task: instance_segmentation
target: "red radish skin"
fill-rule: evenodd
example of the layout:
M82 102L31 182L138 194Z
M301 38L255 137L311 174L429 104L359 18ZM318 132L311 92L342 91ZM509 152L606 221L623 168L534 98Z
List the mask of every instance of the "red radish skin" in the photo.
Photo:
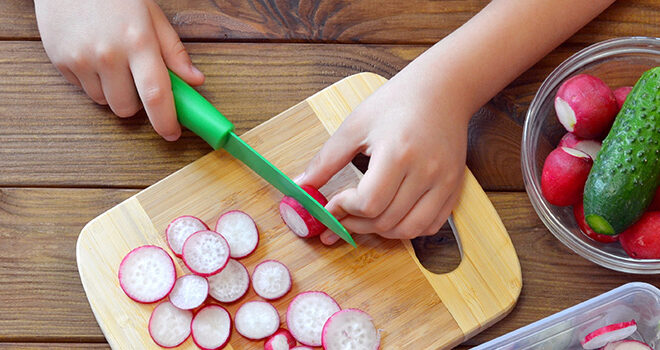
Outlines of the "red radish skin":
M625 86L617 88L613 91L617 104L619 110L620 110L624 103L628 95L632 89L634 87L630 86Z
M219 272L224 268L228 261L230 256L230 248L223 236L213 231L208 230L196 232L185 241L182 251L183 260L186 266L195 274L205 277L213 275Z
M221 234L227 241L230 247L231 258L237 259L245 257L249 255L257 248L259 241L259 233L256 225L253 219L247 214L238 210L232 210L220 216L215 227L215 231Z
M554 103L555 109L559 120L566 130L582 138L589 139L597 138L605 134L611 126L618 111L617 101L611 89L599 78L585 74L579 74L565 81L558 90Z
M172 251L177 257L181 258L183 244L189 236L196 232L209 229L207 225L200 219L193 216L185 215L177 218L172 221L165 230L166 234L166 238L168 245Z
M264 350L289 350L295 347L297 343L295 339L287 329L280 328L265 342L264 346Z
M599 349L612 342L624 339L632 335L636 331L637 327L635 320L608 325L600 328L588 334L581 342L583 348L587 350L594 349Z
M324 292L314 291L299 293L291 302L287 310L287 327L296 340L304 345L316 347L322 345L322 333L323 327L329 318L335 313L340 311L340 307L333 298Z
M660 211L651 211L646 213L632 226L620 234L619 240L625 252L631 257L637 259L660 259Z
M153 310L149 320L148 327L149 333L154 342L160 346L166 348L172 348L180 345L189 337L191 330L191 322L193 318L193 313L189 310L183 310L178 308L167 301L160 304Z
M582 139L578 137L571 133L566 133L559 142L558 147L565 147L575 149L583 152L587 154L594 160L596 159L598 153L602 147L602 142L597 140L588 140Z
M129 252L123 259L120 264L118 271L118 278L120 286L127 296L133 300L142 303L153 303L161 300L167 296L174 286L176 279L176 271L174 263L170 256L166 251L159 247L151 245L145 245L136 248Z
M246 294L249 288L250 283L250 279L248 271L238 260L230 259L224 269L219 273L208 277L209 285L209 293L211 297L220 302L225 303L231 303L236 301Z
M593 163L591 158L586 153L565 147L559 147L551 152L546 159L544 165L541 178L541 187L544 198L551 204L559 206L568 206L573 204L580 200L585 184Z
M654 350L650 346L646 344L639 341L633 340L621 340L619 341L613 342L606 345L602 350Z
M247 339L256 340L263 339L272 335L278 330L280 324L280 320L278 312L272 304L262 301L251 301L244 304L236 311L235 318L235 325L236 331Z
M197 308L206 300L209 290L209 284L206 278L196 275L190 274L179 277L169 295L169 300L175 307L186 310Z
M605 235L596 233L587 223L585 219L584 212L583 202L584 201L580 200L574 205L573 210L574 216L578 225L582 232L590 238L598 242L605 243L612 243L618 241L620 235Z
M355 309L346 309L337 312L328 319L323 328L322 335L322 344L324 350L338 350L353 349L378 350L380 346L380 335L373 323L371 316L361 310Z
M192 320L190 327L194 343L201 349L205 350L222 349L228 342L230 338L232 326L231 318L229 312L221 306L212 304L206 306L198 311Z
M276 300L288 293L292 285L292 279L288 268L281 262L274 260L267 260L258 264L255 268L252 275L252 285L255 292L261 297L267 300Z
M281 201L279 207L280 215L283 220L290 230L300 237L305 238L310 238L319 235L327 229L320 221L315 218L297 201L291 197L285 196ZM327 198L315 188L310 186L302 186L303 189L322 205L325 206L328 202Z

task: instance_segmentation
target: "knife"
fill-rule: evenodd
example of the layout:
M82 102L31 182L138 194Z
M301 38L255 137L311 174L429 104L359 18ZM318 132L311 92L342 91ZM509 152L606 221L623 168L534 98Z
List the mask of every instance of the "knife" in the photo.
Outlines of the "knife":
M174 99L178 120L181 124L199 136L215 149L223 148L234 157L242 162L285 195L289 196L295 199L313 216L341 238L356 248L356 244L346 229L327 210L287 176L234 133L234 125L227 119L207 100L194 89L173 73L169 71Z

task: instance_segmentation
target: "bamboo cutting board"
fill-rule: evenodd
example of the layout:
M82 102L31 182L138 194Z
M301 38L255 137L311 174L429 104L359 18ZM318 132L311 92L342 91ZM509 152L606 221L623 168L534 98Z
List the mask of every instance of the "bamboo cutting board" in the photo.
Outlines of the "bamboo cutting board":
M154 305L139 304L126 297L118 285L117 270L121 259L132 249L143 244L155 244L168 250L163 231L173 218L186 214L198 216L212 228L220 214L231 209L242 209L254 218L260 231L260 242L256 252L241 261L251 272L258 262L268 258L280 260L290 268L294 280L292 292L272 304L279 310L282 323L286 327L285 312L290 301L299 291L322 290L334 297L343 308L359 308L371 314L377 327L382 330L381 349L436 349L453 347L504 317L513 307L519 295L522 283L520 267L514 248L500 219L485 193L467 168L461 197L453 215L453 226L459 237L462 261L455 271L441 275L431 273L421 266L409 241L386 240L373 235L354 235L359 249L352 249L347 243L325 248L317 239L301 240L288 230L279 217L278 206L282 194L221 149L208 154L100 215L85 226L77 241L77 261L82 283L95 316L112 349L139 349L158 348L148 335L147 324ZM302 172L308 162L354 107L386 81L383 77L369 73L362 73L344 79L244 134L242 138L292 178ZM327 197L358 182L360 173L350 164L321 189ZM263 349L263 342L249 342L234 331L227 349ZM226 306L232 316L243 301L259 299L251 289L239 302ZM180 259L174 258L179 275L189 272ZM191 338L181 348L196 348Z

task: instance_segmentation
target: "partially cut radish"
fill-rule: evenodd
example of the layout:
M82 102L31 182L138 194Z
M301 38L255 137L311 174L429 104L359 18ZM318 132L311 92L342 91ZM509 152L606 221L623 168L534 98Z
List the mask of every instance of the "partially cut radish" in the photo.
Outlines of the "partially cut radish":
M226 309L218 305L208 305L198 311L194 317L190 326L194 343L200 348L205 350L220 349L226 345L231 335L231 318Z
M207 299L209 288L209 284L206 278L196 275L189 274L179 277L169 295L170 302L175 306L181 309L194 309L201 305Z
M151 245L145 245L134 249L127 254L120 263L118 274L119 284L128 297L140 303L152 303L160 300L166 297L170 292L175 284L176 276L176 272L173 260L166 251L159 247Z
M273 335L278 329L280 324L280 320L278 312L272 304L262 301L251 301L242 305L237 311L235 315L235 325L237 332L246 338L254 340L262 339Z
M605 243L611 243L615 242L619 240L619 235L609 235L599 234L594 231L587 223L585 219L584 211L583 200L579 200L578 202L574 204L573 210L574 216L579 227L582 232L590 238L598 242Z
M565 81L558 90L554 103L556 113L559 120L566 130L586 139L592 139L601 136L607 132L611 126L618 111L616 99L610 88L600 78L585 74L579 74Z
M267 260L260 263L256 266L252 275L252 285L255 292L264 299L271 300L277 299L283 296L291 289L292 281L290 273L287 267L279 261L273 260Z
M578 137L571 133L566 133L559 142L558 147L565 147L575 149L583 152L587 154L594 160L595 160L598 153L602 147L602 142L595 140L586 140Z
M255 223L249 215L241 211L233 210L222 215L218 220L215 227L215 231L221 234L227 241L230 247L231 257L235 259L246 257L256 249L259 241L259 234Z
M281 201L279 207L280 215L285 223L289 228L293 232L300 237L305 238L313 237L319 235L327 229L320 221L312 216L298 201L291 197L285 196ZM322 205L325 206L328 202L324 195L315 188L310 186L302 186L301 188Z
M622 107L628 95L632 89L634 87L630 86L624 86L616 89L613 92L614 95L619 109Z
M288 330L280 328L265 342L264 346L264 350L289 350L296 346L296 341Z
M194 233L185 241L182 251L183 260L187 267L194 273L201 276L210 276L219 272L223 269L229 260L230 250L228 243L223 236L213 231L206 230Z
M183 244L189 236L196 232L209 229L207 225L200 219L196 217L187 215L185 216L181 216L173 220L166 229L166 239L169 246L172 251L177 257L181 257Z
M630 320L632 321L617 323L602 327L588 334L581 342L584 349L598 349L608 344L608 343L624 339L632 335L636 331L637 327L635 320Z
M621 340L619 341L613 342L606 345L602 350L654 350L650 346L646 344L639 341L633 340Z
M559 206L566 206L574 204L581 198L585 184L593 163L592 160L586 153L566 147L559 147L551 152L546 158L543 169L541 179L541 187L544 198L551 204Z
M176 307L167 301L158 305L152 312L148 326L149 334L156 344L162 347L168 348L175 347L183 343L189 337L191 330L191 322L194 314L189 310L183 310Z
M323 327L328 319L335 313L339 311L340 307L333 298L324 292L314 291L299 293L290 303L286 315L288 328L292 335L301 343L310 346L321 346L322 342L322 333Z
M226 303L230 303L235 301L242 297L248 290L250 282L250 278L247 269L239 262L233 259L230 259L224 269L217 274L208 277L209 285L209 295L220 302Z
M361 310L355 309L346 309L337 312L328 319L323 328L322 335L322 343L324 350L349 350L353 349L376 350L380 347L380 335L373 323L371 316Z

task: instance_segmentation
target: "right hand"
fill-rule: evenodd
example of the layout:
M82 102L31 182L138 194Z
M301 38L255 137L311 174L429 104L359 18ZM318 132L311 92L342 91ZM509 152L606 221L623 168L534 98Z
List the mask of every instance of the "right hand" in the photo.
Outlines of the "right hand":
M54 65L69 82L80 87L97 103L109 106L118 117L130 117L137 113L143 106L156 132L169 141L177 140L182 132L177 120L167 67L190 85L196 86L204 83L204 75L193 65L178 36L157 4L152 0L112 0L94 1L62 0L35 0L35 8L39 29L45 50Z

